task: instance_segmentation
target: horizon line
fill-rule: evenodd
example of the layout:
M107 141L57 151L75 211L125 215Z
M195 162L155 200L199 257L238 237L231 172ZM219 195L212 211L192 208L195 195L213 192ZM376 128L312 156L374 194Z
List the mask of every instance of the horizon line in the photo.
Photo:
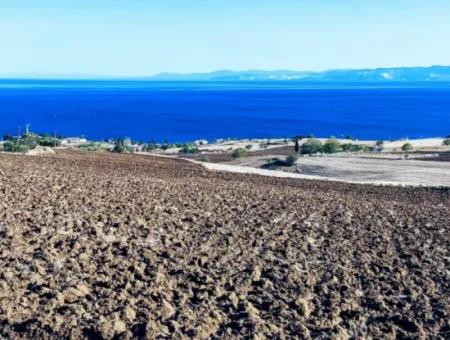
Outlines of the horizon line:
M386 66L357 68L333 68L318 70L311 70L285 69L281 68L275 69L244 69L240 70L232 69L216 69L209 71L176 72L166 71L145 75L146 74L138 75L103 74L75 73L18 73L0 74L0 79L5 80L12 79L38 79L47 80L54 79L67 80L90 79L94 80L99 79L139 79L146 78L148 79L163 75L171 75L184 76L204 74L205 75L221 72L239 73L250 72L286 72L309 73L316 74L337 71L373 71L387 69L409 69L420 68L424 69L436 67L450 67L450 65L438 64L432 64L425 66Z

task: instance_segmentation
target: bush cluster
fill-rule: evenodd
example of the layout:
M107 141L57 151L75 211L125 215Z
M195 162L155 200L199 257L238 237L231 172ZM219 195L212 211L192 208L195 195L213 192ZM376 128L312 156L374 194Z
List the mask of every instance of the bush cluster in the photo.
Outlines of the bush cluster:
M5 141L3 145L3 150L6 152L17 152L24 153L30 150L30 148L28 145L20 143L16 141Z
M112 150L111 151L115 153L131 153L134 151L132 146L128 143L126 143L124 139L118 139L114 142L114 146Z
M323 152L326 153L336 153L340 151L342 151L340 143L335 139L333 138L326 141L323 146Z
M355 152L368 151L368 147L364 145L347 143L345 143L341 145L341 147L342 151L349 152Z
M298 160L298 156L293 154L286 156L285 165L288 166L293 166L296 162Z
M232 157L235 158L239 158L246 157L248 155L248 151L246 149L242 148L236 148L232 153Z
M167 140L162 143L158 143L154 141L150 141L150 142L143 145L143 151L147 152L151 152L159 150L166 150L174 148L182 148L187 144L177 143L169 143Z
M45 147L55 147L61 145L61 139L52 137L46 134L41 135L32 133L28 133L23 135L19 137L14 137L10 135L7 135L3 138L5 141L3 145L3 150L7 152L22 152L24 153L35 148L39 145Z
M180 149L179 152L180 153L189 154L198 153L199 151L197 145L193 144L183 144Z
M328 153L328 154L340 152L342 151L347 152L359 152L378 151L382 151L382 147L378 143L376 147L372 147L365 145L349 143L345 143L341 144L336 138L330 138L324 143L317 139L313 138L310 138L298 147L296 143L296 152L300 152L300 154L310 154L308 155L319 153Z
M301 145L300 149L300 153L303 154L314 154L323 152L323 144L320 140L313 138L308 138L308 140Z
M101 150L102 148L100 143L96 142L90 142L86 144L82 144L78 146L79 149L84 151L88 151L92 152Z

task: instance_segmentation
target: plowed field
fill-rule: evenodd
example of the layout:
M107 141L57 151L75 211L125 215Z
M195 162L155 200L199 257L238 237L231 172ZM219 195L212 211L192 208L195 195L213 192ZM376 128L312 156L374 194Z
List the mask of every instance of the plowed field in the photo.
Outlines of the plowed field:
M397 337L450 338L450 193L448 189L402 188L262 177L252 175L212 172L185 161L144 156L65 152L49 156L22 156L0 155L0 338L83 337L93 338L218 337L300 338Z

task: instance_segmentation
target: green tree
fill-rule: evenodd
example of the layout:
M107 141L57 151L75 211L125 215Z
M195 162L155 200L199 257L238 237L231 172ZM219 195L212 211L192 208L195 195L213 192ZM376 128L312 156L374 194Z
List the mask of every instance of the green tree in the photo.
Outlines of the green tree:
M446 140L445 138L442 144L445 146L450 146L450 138L446 138Z
M404 152L409 152L413 150L413 148L412 144L408 143L406 143L402 145L401 150Z

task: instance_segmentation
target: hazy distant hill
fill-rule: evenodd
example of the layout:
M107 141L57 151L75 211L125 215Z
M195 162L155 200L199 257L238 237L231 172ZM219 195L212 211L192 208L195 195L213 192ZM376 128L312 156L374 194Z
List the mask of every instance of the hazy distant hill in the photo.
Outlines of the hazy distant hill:
M391 81L403 82L450 81L450 66L432 66L430 67L408 67L388 68L366 69L347 69L331 70L319 72L309 71L276 70L274 71L254 70L240 71L220 70L208 73L191 73L187 74L173 73L162 73L151 76L130 76L108 75L70 74L12 74L0 75L0 79L24 79L73 80L139 80L162 81L268 81L272 80L283 81L287 81L350 82L370 82Z
M256 70L240 71L234 71L224 70L207 73L177 74L178 73L164 73L158 74L149 78L150 80L173 81L258 81L281 80L314 81L361 81L365 82L386 81L450 81L450 66L433 66L429 67L411 67L389 68L365 69L354 69L332 70L320 72L294 71L285 70L267 71Z

